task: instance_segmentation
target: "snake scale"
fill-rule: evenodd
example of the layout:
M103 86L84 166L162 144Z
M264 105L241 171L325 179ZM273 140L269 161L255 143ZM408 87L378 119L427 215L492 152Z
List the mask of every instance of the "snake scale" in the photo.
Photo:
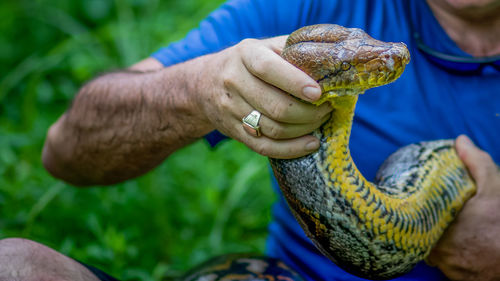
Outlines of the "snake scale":
M322 253L345 270L359 276L372 279L389 279L406 273L418 262L425 258L466 201L475 193L475 185L456 153L453 140L441 140L410 145L400 149L388 158L378 171L375 183L368 182L358 170L351 158L349 150L349 139L356 101L365 90L395 81L402 73L410 58L408 50L403 43L389 43L375 40L360 29L345 28L337 25L324 24L301 28L290 35L281 56L319 82L323 93L318 103L330 102L334 109L330 119L313 133L321 140L320 150L307 156L290 160L270 159L271 165L284 195L294 215L308 236Z

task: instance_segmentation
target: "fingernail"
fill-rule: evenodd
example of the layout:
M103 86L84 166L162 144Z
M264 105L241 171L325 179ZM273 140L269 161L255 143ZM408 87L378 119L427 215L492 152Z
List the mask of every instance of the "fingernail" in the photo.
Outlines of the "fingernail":
M319 140L315 139L317 140L312 140L306 144L305 149L308 151L314 151L318 149L319 147Z
M320 97L321 93L321 90L317 87L307 86L303 88L303 95L312 101L316 101Z
M465 135L462 135L461 140L462 138L462 144L467 147L473 147L475 146L473 142L470 139L470 138Z

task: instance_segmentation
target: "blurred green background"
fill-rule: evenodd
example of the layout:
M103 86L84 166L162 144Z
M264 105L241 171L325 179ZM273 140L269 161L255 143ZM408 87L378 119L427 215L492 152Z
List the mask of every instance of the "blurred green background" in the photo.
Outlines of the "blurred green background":
M109 273L125 280L159 280L176 276L198 263L214 255L231 252L263 252L270 208L275 197L270 188L267 160L234 141L227 141L213 150L202 140L172 155L159 167L141 178L111 187L79 189L54 179L42 167L40 159L41 150L47 128L65 111L81 84L99 73L128 66L146 57L160 47L181 38L212 10L221 4L221 0L89 0L72 1L62 0L0 0L0 238L23 237L35 240L72 257L104 269Z

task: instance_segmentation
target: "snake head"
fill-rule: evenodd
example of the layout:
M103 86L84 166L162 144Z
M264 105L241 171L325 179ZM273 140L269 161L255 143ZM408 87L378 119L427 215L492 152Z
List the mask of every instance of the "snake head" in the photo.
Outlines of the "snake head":
M282 53L282 57L309 75L318 82L324 94L320 101L332 96L337 96L359 94L370 88L387 84L396 80L402 73L410 60L410 54L405 44L379 41L371 37L362 30L357 28L347 28L333 24L321 24L302 28L292 33L289 37Z

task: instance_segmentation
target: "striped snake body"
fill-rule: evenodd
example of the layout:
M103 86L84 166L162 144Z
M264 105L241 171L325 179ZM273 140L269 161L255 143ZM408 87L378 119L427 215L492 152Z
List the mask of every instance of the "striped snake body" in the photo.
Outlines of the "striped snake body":
M402 148L388 158L381 167L374 183L367 181L356 167L351 158L348 145L355 105L359 94L370 88L390 83L400 76L409 60L409 52L403 43L388 43L375 40L359 29L350 29L335 25L317 25L303 28L291 34L281 56L304 71L319 82L324 94L318 103L330 102L334 108L331 119L314 133L321 141L320 150L307 156L290 160L270 159L276 178L293 213L305 232L323 254L345 270L362 277L373 279L389 279L408 272L418 262L425 258L468 198L475 193L475 185L455 152L453 140L443 140L419 143Z

